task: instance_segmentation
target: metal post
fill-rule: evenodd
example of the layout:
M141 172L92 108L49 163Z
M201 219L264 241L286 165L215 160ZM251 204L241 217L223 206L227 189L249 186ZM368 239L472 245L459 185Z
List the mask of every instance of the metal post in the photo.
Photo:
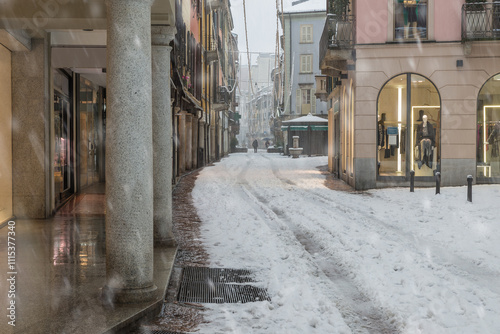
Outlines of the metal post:
M467 201L472 202L472 187L473 177L472 175L468 175L467 178L468 187L467 194Z
M416 171L412 170L410 172L410 192L414 192L414 180L415 172Z
M435 176L436 182L436 194L440 194L440 186L441 176L440 172L436 172Z

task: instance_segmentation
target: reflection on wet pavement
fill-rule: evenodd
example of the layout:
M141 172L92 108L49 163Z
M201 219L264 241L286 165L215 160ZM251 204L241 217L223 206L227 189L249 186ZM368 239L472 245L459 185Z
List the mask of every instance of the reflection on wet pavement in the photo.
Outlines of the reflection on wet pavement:
M123 305L103 306L100 299L100 289L104 285L106 272L104 194L100 193L86 193L73 197L52 219L38 220L29 220L15 219L15 279L15 328L5 320L0 321L0 333L100 333L112 328L151 305L161 305L165 289L159 289L155 301L151 303ZM5 282L7 273L12 271L7 266L7 250L8 228L0 228L0 258L6 259L0 262L1 283L0 288L0 308L4 310L2 318L6 318L8 306L11 300L8 296L9 288ZM157 287L166 286L175 254L175 249L155 249L154 280Z

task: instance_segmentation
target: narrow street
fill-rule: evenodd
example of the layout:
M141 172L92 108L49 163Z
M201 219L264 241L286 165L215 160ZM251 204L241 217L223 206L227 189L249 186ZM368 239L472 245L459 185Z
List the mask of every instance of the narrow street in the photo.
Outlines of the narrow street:
M252 269L259 286L268 290L272 301L241 304L204 304L202 312L204 321L198 327L198 333L494 333L499 324L498 310L500 305L498 286L489 283L499 274L498 226L494 224L494 212L485 210L499 192L499 186L475 187L476 204L465 205L464 188L447 188L437 197L432 189L421 189L412 194L406 188L377 190L360 193L341 191L327 187L327 176L321 172L327 162L326 157L302 157L298 159L259 151L258 153L234 154L200 172L192 192L194 206L200 221L199 234L194 243L200 242L208 257L207 265L213 268Z

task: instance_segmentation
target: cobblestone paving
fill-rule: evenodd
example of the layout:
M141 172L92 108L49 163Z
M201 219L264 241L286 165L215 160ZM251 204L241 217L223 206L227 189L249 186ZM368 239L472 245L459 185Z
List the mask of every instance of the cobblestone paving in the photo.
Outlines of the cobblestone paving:
M175 238L178 244L178 253L174 265L175 269L188 266L209 266L208 256L201 243L200 238L200 220L193 205L191 193L198 175L199 171L196 171L183 177L176 186L173 193L173 230ZM176 278L173 277L168 288L164 310L162 315L149 324L142 326L141 333L145 334L154 330L158 330L176 332L195 332L197 325L203 322L203 307L200 305L179 303L175 300L176 292Z

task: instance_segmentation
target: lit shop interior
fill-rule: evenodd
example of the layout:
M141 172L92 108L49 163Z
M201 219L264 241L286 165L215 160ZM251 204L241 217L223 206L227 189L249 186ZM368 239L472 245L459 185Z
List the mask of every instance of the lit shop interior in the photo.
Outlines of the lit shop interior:
M500 156L499 152L500 130L500 73L486 82L480 91L478 99L477 120L477 148L476 152L477 166L477 176L478 182L489 183L496 183L500 182Z
M432 177L436 171L440 171L440 109L440 98L436 87L425 77L415 74L407 73L395 77L386 83L380 92L378 100L377 147L377 176L380 180L386 177L409 177L411 169L415 171L415 177Z

